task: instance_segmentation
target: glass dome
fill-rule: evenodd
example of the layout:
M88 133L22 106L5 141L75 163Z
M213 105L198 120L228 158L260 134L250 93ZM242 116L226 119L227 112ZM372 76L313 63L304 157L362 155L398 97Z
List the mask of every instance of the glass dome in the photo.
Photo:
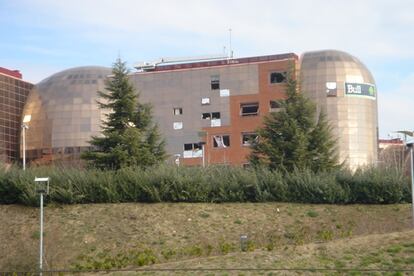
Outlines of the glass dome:
M29 128L26 134L26 140L27 156L28 160L35 160L40 163L46 163L50 161L59 160L78 159L81 152L89 148L89 141L92 136L100 135L100 127L101 121L105 118L104 111L100 110L97 104L98 96L96 91L103 91L105 86L105 79L111 72L111 68L99 67L78 67L57 73L47 78L36 85L30 93L23 112L23 117L30 114Z

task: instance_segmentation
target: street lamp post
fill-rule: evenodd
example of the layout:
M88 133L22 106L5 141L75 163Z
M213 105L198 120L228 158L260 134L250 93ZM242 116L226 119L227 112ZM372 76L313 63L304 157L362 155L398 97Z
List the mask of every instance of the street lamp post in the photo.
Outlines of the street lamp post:
M413 151L414 141L406 144L407 146L410 150L410 168L411 182L411 186L412 204L412 225L414 228L414 170Z
M23 119L23 122L21 126L22 130L22 159L23 163L22 165L24 171L26 168L26 131L29 127L28 128L28 123L29 123L31 119L31 115L25 115Z
M40 196L40 233L39 264L39 275L42 276L43 266L43 195L46 194L46 196L49 192L49 177L40 177L42 178L35 177L36 191Z

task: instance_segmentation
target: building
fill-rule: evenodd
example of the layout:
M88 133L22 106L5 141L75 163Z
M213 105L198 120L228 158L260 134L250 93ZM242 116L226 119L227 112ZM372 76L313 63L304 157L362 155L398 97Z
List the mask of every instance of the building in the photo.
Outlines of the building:
M304 54L300 60L294 53L246 58L187 61L175 61L174 65L163 62L159 64L146 63L138 67L139 71L130 74L130 80L139 91L140 101L152 103L154 116L167 143L167 151L170 155L170 162L179 162L186 165L217 164L228 164L240 166L247 164L247 156L250 151L248 142L256 137L255 131L261 124L264 115L279 109L278 101L284 99L286 73L294 68L303 81L303 91L316 102L319 110L325 110L340 144L339 151L341 159L352 167L376 162L377 146L376 130L377 126L376 93L374 80L363 64L349 54L337 51L322 51ZM111 72L108 68L87 67L67 70L56 74L39 83L33 91L23 114L32 114L31 131L27 133L28 153L29 159L47 161L79 159L79 152L88 148L91 135L99 135L99 126L103 113L99 113L96 103L97 97L96 91L103 88L103 78ZM367 146L358 146L363 142Z
M141 101L150 102L154 105L154 115L167 141L167 152L176 156L180 155L180 163L189 165L202 164L202 150L199 142L205 142L205 154L204 163L209 164L223 164L242 165L247 163L246 157L250 151L249 146L250 138L254 137L256 129L260 126L264 115L277 108L276 101L284 98L284 84L286 72L297 65L298 57L294 54L283 54L278 55L244 58L238 59L210 61L169 65L160 65L130 75L131 82L140 90Z
M377 94L375 82L372 75L363 63L355 57L347 53L334 50L325 50L304 53L301 59L301 69L302 91L317 104L318 108L326 113L333 129L333 133L337 139L339 159L352 169L356 169L357 167L376 163L378 156L377 150L378 144Z
M31 92L24 109L23 115L30 115L31 119L27 124L29 128L26 132L27 157L28 161L40 164L48 164L51 162L78 162L80 158L80 153L90 148L88 141L95 135L100 135L101 127L100 129L101 120L105 119L105 111L99 109L96 102L98 99L97 90L104 90L104 81L111 72L110 68L90 66L74 68L57 73L49 77L37 84Z
M13 162L18 160L19 156L19 141L22 117L21 118L22 111L28 95L33 86L31 83L22 80L22 74L16 70L11 70L1 67L0 68L0 161L5 162Z

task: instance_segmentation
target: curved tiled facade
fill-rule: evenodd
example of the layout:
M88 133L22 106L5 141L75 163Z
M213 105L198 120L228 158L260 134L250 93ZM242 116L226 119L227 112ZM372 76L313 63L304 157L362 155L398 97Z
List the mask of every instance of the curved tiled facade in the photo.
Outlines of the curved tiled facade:
M334 134L338 140L338 150L340 161L346 163L350 168L354 169L359 166L373 164L377 161L377 130L378 126L377 117L377 93L374 79L369 71L363 63L358 59L347 53L334 50L324 50L304 53L301 58L301 84L303 93L316 102L319 110L324 110L333 128Z
M96 102L98 99L97 91L102 91L105 86L104 82L106 77L111 73L111 69L103 67L79 67L57 73L42 81L31 91L23 112L23 116L27 115L31 115L31 119L28 124L29 128L26 133L27 157L30 160L36 160L37 162L78 158L81 151L86 150L90 146L88 142L93 135L100 135L100 128L101 120L104 119L104 111L100 110Z

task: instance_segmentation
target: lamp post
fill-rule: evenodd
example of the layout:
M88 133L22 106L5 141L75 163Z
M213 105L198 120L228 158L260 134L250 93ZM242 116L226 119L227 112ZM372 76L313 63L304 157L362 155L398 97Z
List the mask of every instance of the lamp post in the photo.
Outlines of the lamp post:
M40 177L42 178L35 177L36 192L39 193L40 197L40 238L39 259L39 275L42 276L43 264L43 195L46 194L46 196L49 192L49 177Z
M25 115L23 119L23 122L21 126L22 130L22 150L23 170L27 169L26 168L26 131L29 127L28 128L28 123L29 123L31 119L31 115Z
M410 150L410 168L411 182L411 186L412 204L412 225L414 228L414 171L413 151L414 141L411 142L406 144L406 145Z

